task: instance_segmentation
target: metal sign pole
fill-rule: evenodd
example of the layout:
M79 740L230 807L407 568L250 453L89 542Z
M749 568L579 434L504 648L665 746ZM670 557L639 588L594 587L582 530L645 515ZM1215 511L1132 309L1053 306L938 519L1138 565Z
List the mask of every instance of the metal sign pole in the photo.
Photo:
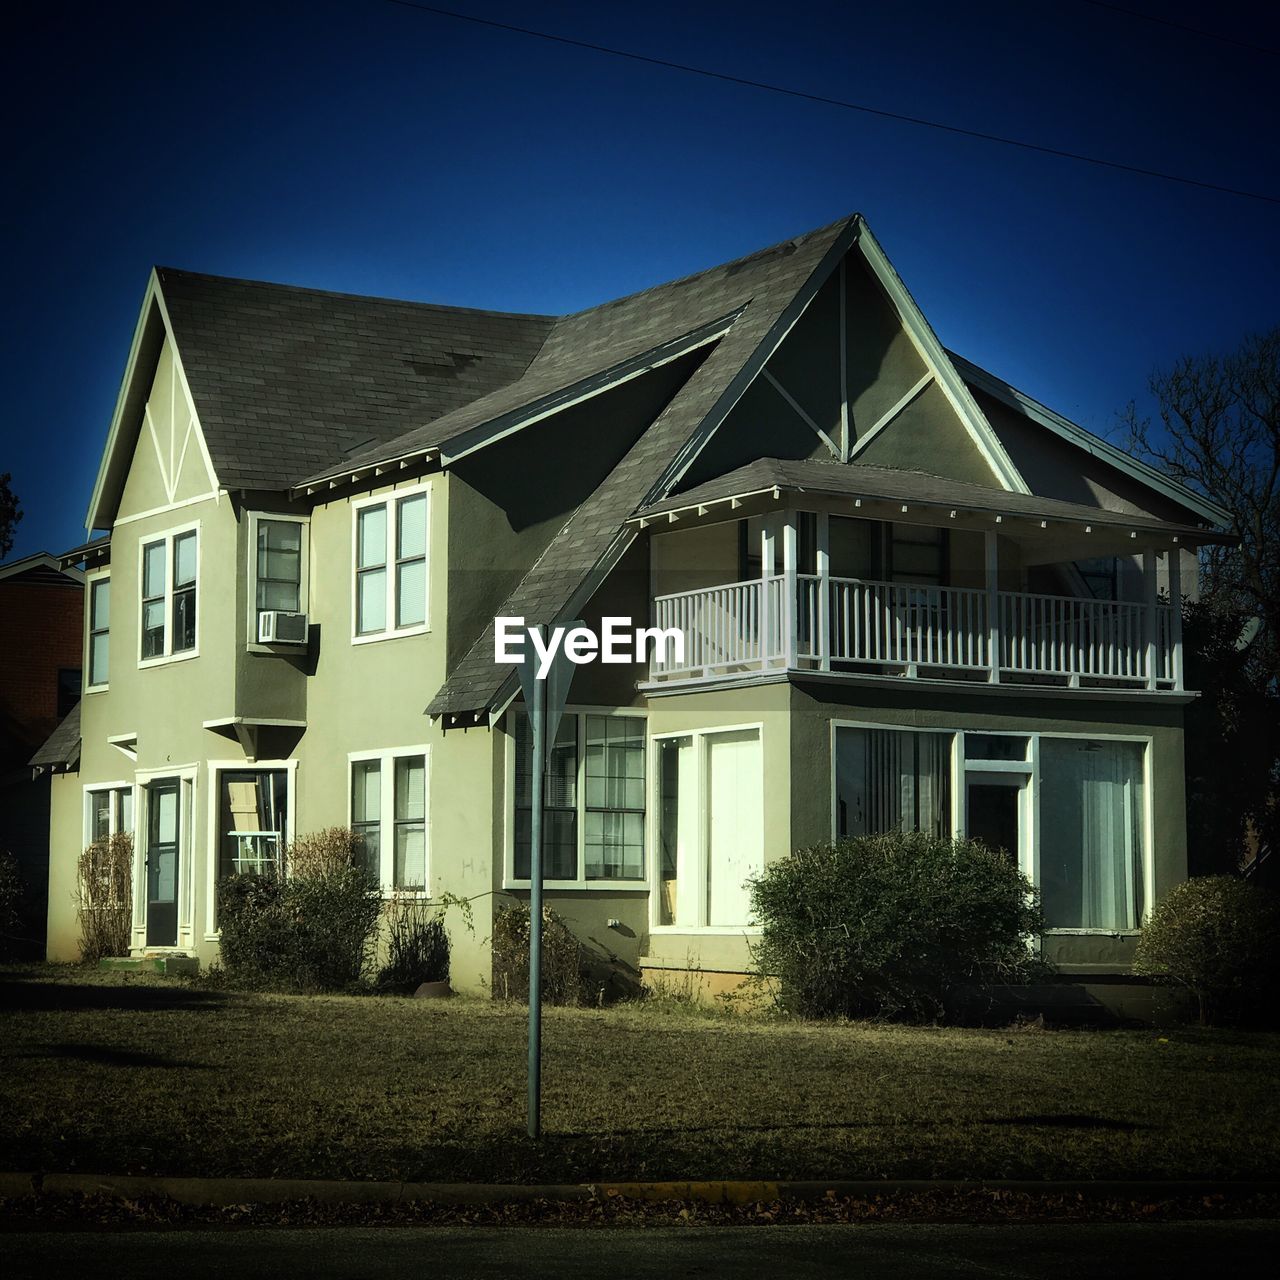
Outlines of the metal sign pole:
M530 933L528 1009L528 1135L536 1141L540 1136L541 1018L541 955L543 912L543 860L542 833L546 722L546 681L533 679L532 700L529 710L532 732L530 845L531 853L530 882Z

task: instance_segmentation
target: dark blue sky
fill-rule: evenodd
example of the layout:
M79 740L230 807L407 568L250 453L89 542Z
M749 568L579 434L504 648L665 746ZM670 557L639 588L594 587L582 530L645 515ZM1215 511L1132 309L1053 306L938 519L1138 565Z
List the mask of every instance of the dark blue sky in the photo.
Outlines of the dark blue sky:
M9 185L3 327L6 397L0 458L27 510L13 554L65 549L83 537L82 521L150 264L478 307L563 313L714 264L861 209L944 341L1095 431L1106 432L1152 371L1184 353L1230 348L1247 332L1280 323L1280 207L1026 153L411 12L379 0L170 4L57 6L8 27L3 65ZM1280 196L1278 59L1075 1L888 4L757 3L517 4L504 0L456 0L465 11L824 94ZM1247 5L1126 4L1275 48L1280 27Z

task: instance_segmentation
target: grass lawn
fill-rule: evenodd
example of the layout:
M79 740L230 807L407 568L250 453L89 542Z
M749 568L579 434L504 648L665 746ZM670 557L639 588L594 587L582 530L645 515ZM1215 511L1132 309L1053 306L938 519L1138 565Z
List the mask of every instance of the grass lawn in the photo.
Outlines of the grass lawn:
M533 1145L525 1135L525 1011L484 1001L240 995L145 978L32 967L0 969L0 1169L124 1173L529 1181L704 1177L1272 1177L1280 1163L1279 1034L1181 1031L997 1031L777 1022L630 1008L547 1011L544 1020L544 1141Z

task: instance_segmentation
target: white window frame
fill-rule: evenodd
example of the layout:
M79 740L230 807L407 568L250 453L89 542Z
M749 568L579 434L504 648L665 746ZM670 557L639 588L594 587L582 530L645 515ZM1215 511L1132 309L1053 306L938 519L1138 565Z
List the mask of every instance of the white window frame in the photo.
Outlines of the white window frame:
M111 793L130 792L133 809L135 848L136 842L138 807L138 798L135 783L129 780L120 780L111 782L87 783L82 786L83 837L82 847L88 847L94 840L92 829L93 821L92 795L107 792ZM119 833L118 823L117 806L113 799L109 812L109 837Z
M219 941L221 934L216 925L216 899L220 845L217 831L220 805L220 775L224 772L250 772L283 770L287 772L286 819L286 839L292 841L296 836L297 759L257 760L249 761L211 760L207 762L208 794L210 798L207 806L206 881L207 896L204 941Z
M109 677L111 642L111 630L110 621L106 630L107 640L107 677L97 683L91 683L93 673L92 654L93 618L93 596L95 587L99 584L105 582L110 594L111 584L111 571L110 566L88 572L85 579L84 636L84 694L105 692L109 686Z
M575 718L577 749L575 786L577 819L575 824L577 877L570 879L544 879L544 890L586 890L594 892L648 893L651 885L651 864L649 828L652 809L648 775L650 763L647 727L648 713L644 708L574 705L565 707L564 716ZM644 875L637 879L585 878L586 796L586 716L625 716L646 720L645 763L646 767L645 804ZM529 878L519 879L515 876L515 775L516 755L513 706L508 712L505 724L503 889L527 891L532 887Z
M765 762L765 722L757 721L666 731L650 736L647 783L649 812L655 815L655 821L647 825L646 835L647 855L650 868L655 868L660 857L658 819L658 757L660 745L664 740L687 738L693 739L697 774L697 803L700 816L698 845L689 879L701 888L697 910L698 924L661 924L661 877L652 872L649 905L650 932L661 935L742 936L751 939L761 937L762 929L752 926L707 925L708 841L707 802L708 798L707 739L734 733L754 731L759 735L762 769L767 769ZM767 831L767 794L762 796L762 827ZM764 851L767 867L768 849L766 844Z
M194 824L199 802L198 785L199 766L195 762L136 771L135 778L134 825L135 829L133 948L151 951L184 953L195 945L194 910ZM149 817L147 810L147 791L149 783L168 778L178 779L179 810L179 889L176 944L171 947L149 947L146 941L146 846Z
M378 495L352 501L350 582L351 586L351 644L362 644L427 633L431 628L430 598L433 574L431 565L433 500L432 482L428 481ZM400 628L395 625L398 580L399 576L395 548L397 524L396 517L396 503L420 495L426 496L425 529L425 571L424 622ZM360 512L376 506L387 507L386 588L386 627L381 631L362 633L358 631L359 529Z
M247 613L247 643L249 651L276 654L280 651L274 647L258 643L258 610L257 601L258 569L257 543L259 522L266 521L297 523L301 526L300 539L300 563L299 612L309 616L310 536L310 516L291 513L279 513L267 511L253 511L249 513L248 528Z
M830 721L830 758L831 836L837 839L836 756L836 731L838 727L952 734L952 831L955 838L967 836L967 789L969 781L984 777L1024 787L1020 815L1020 842L1019 867L1037 889L1040 885L1040 745L1042 739L1103 741L1137 743L1143 747L1143 900L1148 913L1155 901L1155 873L1153 764L1154 742L1153 735L1008 728L1000 729L950 725L910 725L842 719ZM1016 737L1029 739L1028 758L1024 761L966 761L964 745L965 733L996 737ZM1119 930L1100 928L1047 928L1044 936L1136 937L1140 930L1141 920L1137 928Z
M377 760L380 766L379 843L379 887L384 898L431 898L432 853L431 846L432 811L430 746L426 744L352 752L347 754L346 785L346 803L347 827L353 829L352 794L353 764ZM400 758L421 756L424 761L424 885L422 889L397 889L394 885L394 795L395 761Z
M201 586L202 549L201 522L197 521L140 537L137 550L138 573L138 595L135 603L138 621L138 668L146 668L197 658L200 653L200 636L204 614ZM173 547L175 539L190 531L196 534L195 592L196 604L195 644L191 649L178 652L172 651L173 629L172 613L174 560ZM164 626L164 649L162 654L143 658L144 631L142 609L144 584L145 549L159 542L165 543Z

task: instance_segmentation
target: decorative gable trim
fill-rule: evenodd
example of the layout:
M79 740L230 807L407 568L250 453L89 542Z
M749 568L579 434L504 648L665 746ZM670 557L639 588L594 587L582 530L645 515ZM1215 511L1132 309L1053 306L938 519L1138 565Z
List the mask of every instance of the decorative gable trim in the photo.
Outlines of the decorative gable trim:
M222 494L206 443L156 271L152 269L145 292L86 517L86 531L109 527L115 523L116 512L134 449L142 432L148 431L161 461L165 455L146 406L150 388L137 386L139 370L153 365L167 340L174 355L174 396L180 390L190 417L190 427L177 452L176 464L169 468L160 462L169 505L145 514L156 514L193 501L174 502L176 487L191 439L195 439L209 482L210 491L199 500L216 499ZM126 425L136 414L139 425L137 436Z
M920 309L865 222L859 219L861 233L858 238L858 248L897 312L909 337L1002 487L1008 491L1029 494L1030 490L990 425Z

